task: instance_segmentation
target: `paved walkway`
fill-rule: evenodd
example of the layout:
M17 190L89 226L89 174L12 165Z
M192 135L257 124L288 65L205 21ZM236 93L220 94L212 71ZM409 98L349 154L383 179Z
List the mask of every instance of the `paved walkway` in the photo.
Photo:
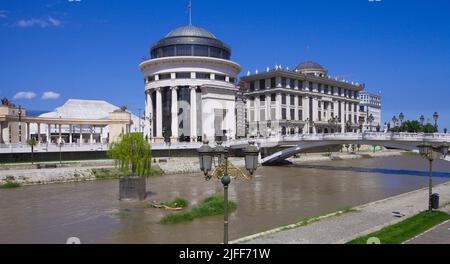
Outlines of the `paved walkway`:
M275 231L270 231L243 238L232 242L233 243L268 244L342 244L361 236L377 231L385 227L402 221L409 217L413 216L428 208L428 189L422 189L365 205L354 208L357 212L352 212L339 216L329 217L302 227L279 232ZM434 192L439 193L440 195L441 204L446 204L450 202L450 183L448 183L434 187Z

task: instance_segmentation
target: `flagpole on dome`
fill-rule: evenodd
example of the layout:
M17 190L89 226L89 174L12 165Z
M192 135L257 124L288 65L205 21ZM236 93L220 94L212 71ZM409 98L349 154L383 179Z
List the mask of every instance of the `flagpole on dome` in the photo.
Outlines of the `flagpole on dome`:
M192 25L192 0L189 0L188 8L189 16L189 25Z

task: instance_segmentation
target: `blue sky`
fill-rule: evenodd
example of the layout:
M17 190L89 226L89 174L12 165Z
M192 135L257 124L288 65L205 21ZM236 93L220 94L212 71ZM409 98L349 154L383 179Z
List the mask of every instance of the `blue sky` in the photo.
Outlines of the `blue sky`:
M193 24L208 29L233 48L232 59L243 66L243 75L249 70L253 72L277 64L292 68L302 61L313 60L325 66L332 76L340 76L351 81L366 83L367 91L383 93L383 113L385 121L403 111L409 119L417 119L422 113L430 118L435 110L441 114L441 128L450 126L450 0L383 0L377 3L366 0L283 0L274 1L193 0ZM144 106L143 77L137 68L143 57L148 57L149 46L174 28L188 24L187 0L167 0L163 1L143 0L82 0L76 3L65 0L0 0L0 96L12 98L19 93L21 98L12 101L33 110L52 110L70 98L85 99L102 99L117 105L125 105L135 113Z

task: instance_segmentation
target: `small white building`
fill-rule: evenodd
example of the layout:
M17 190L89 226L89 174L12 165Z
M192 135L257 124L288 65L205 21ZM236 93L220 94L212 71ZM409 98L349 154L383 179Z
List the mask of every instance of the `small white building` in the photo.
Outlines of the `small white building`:
M360 99L361 100L360 107L360 111L364 116L365 120L364 127L364 131L374 131L383 130L384 126L381 120L382 116L381 111L381 95L378 95L366 92L360 92ZM371 116L373 118L371 121Z
M76 125L61 125L61 134L60 131L60 124L49 124L47 125L39 124L39 129L37 123L30 123L30 131L31 137L38 138L39 134L41 138L45 138L45 141L51 143L56 143L60 133L64 143L80 143L84 144L89 143L107 143L110 136L109 126L105 125L86 125L82 124ZM110 118L110 114L120 109L119 107L104 101L98 100L85 100L69 99L65 104L51 112L39 115L39 118L45 119L78 120L106 120ZM139 118L131 114L132 121L133 123L127 132L139 132Z
M236 79L241 70L241 66L230 60L231 54L231 49L207 30L192 25L188 25L174 30L152 46L150 50L151 58L140 64L140 71L144 74L146 103L145 120L145 134L152 142L193 142L202 141L205 137L210 140L221 140L234 139L236 134L235 97L237 90Z

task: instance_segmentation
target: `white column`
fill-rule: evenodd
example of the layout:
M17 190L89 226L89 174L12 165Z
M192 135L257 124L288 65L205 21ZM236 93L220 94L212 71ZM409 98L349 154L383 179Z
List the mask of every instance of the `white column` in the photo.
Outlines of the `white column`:
M293 106L289 103L291 103L290 98L291 100L291 96L292 95L288 94L286 96L286 118L287 120L291 120L294 118L291 115L291 111L290 111ZM290 132L289 130L289 132L288 135Z
M345 131L345 106L344 102L341 102L341 129L342 133L346 132Z
M47 143L51 143L51 124L47 124Z
M191 123L191 137L193 142L196 142L198 137L197 132L197 125L198 127L197 118L197 103L196 88L198 87L190 87L190 93L191 111L190 115Z
M26 131L27 129L26 134L27 132L26 136L27 135L26 139L27 141L30 140L31 136L30 127L30 123L27 122L26 125Z
M103 144L103 127L104 126L100 127L100 144Z
M179 138L178 131L179 127L178 116L178 98L177 93L178 87L171 87L172 98L171 111L171 116L172 120L171 124L172 136L172 142L178 142L178 136Z
M282 116L281 111L281 103L282 99L281 97L281 93L277 93L276 96L276 119L277 121L281 120Z
M146 94L146 117L145 122L146 132L150 141L151 138L153 138L152 126L153 110L153 102L152 97L151 90L148 90Z
M80 145L84 144L83 139L83 125L80 125L80 129L79 136L80 140L79 138Z
M157 88L156 91L156 114L156 137L160 140L164 139L163 138L162 131L162 99L161 88Z
M38 138L37 142L38 140L38 144L40 144L42 142L41 137L41 124L39 123L37 123L37 128Z
M73 142L73 125L69 125L69 143L72 144Z
M296 105L292 107L296 110L294 110L294 120L298 121L299 119L300 121L299 112L299 104L298 95L292 95L296 97L294 97L294 104Z
M266 103L266 120L274 120L274 117L271 117L271 96L270 94L266 94L265 105Z
M261 121L260 112L260 98L259 96L255 96L254 108L255 114L255 121Z
M91 144L92 146L93 142L93 131L94 129L92 125L90 125L90 135L89 144Z
M62 126L60 123L58 126L59 135L58 139L58 143L61 143L62 141Z

